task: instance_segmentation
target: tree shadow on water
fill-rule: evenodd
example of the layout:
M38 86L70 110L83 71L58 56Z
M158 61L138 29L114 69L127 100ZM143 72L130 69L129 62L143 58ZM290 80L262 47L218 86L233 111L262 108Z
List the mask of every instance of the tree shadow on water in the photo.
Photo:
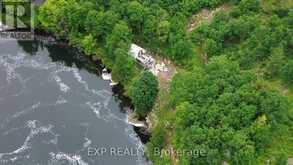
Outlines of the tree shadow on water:
M58 62L70 67L76 67L80 70L84 69L91 73L99 75L101 68L102 68L101 63L97 62L97 63L94 62L83 54L83 53L65 43L60 42L52 43L45 43L41 41L35 40L33 41L17 41L19 46L28 54L33 56L38 54L36 53L48 52L48 56L51 58L52 62Z

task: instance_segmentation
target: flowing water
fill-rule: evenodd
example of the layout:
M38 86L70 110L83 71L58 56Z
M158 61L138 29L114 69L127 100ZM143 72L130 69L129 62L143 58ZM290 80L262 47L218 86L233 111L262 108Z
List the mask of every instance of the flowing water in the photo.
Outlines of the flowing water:
M132 126L127 123L127 118L125 112L128 108L118 97L109 85L109 82L102 80L99 75L95 64L91 61L70 47L60 44L55 44L45 45L38 41L23 42L17 41L0 41L0 165L116 165L149 164L144 158L142 153L143 145L134 131Z

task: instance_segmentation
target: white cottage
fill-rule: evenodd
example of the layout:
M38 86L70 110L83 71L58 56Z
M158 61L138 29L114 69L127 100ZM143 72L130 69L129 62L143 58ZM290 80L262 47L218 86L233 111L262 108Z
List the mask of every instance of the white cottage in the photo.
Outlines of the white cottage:
M131 44L130 52L132 56L136 59L137 59L139 54L146 54L146 50L142 48L135 44Z
M149 55L148 55L146 50L135 44L131 44L130 53L140 64L149 69L152 69L153 68L155 64L155 60Z

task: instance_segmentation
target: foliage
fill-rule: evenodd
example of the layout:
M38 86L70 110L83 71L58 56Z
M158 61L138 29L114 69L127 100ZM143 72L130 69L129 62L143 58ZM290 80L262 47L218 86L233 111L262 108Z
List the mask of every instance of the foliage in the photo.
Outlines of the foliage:
M184 60L189 60L193 57L192 56L194 53L192 49L192 45L190 41L186 40L181 40L177 42L171 48L171 58L179 64L184 64Z
M141 30L144 20L144 6L138 2L136 1L130 1L127 7L127 16L128 14L130 24L136 32L141 32Z
M130 93L136 111L141 117L145 117L152 108L158 94L158 83L155 77L149 72L143 72L138 77L134 60L128 53L131 42L136 42L147 47L155 53L170 59L180 67L179 72L172 80L170 89L170 105L176 112L170 111L172 117L172 129L168 130L168 138L165 128L160 125L152 131L153 136L147 146L150 150L146 153L157 164L170 164L174 158L166 156L160 157L156 156L150 151L157 147L161 150L168 146L173 146L178 150L192 150L202 149L208 153L205 157L188 156L184 155L178 156L179 164L219 164L224 160L232 164L258 164L254 161L271 146L272 133L280 127L275 125L292 125L292 119L288 118L288 109L289 103L277 92L268 90L261 84L256 83L256 79L261 77L262 71L256 77L253 73L256 67L264 71L266 78L275 79L281 78L287 84L292 84L293 32L293 19L292 4L291 0L198 0L158 0L154 1L146 0L86 0L47 0L40 8L38 14L38 21L41 27L61 38L68 40L73 45L83 49L87 55L99 55L105 65L111 68L114 80L130 86ZM231 11L217 12L211 23L205 23L196 28L190 33L186 32L188 25L188 21L192 15L204 8L212 9L224 3L229 3L233 4ZM201 68L193 62L197 55L208 55L208 64ZM286 157L280 152L276 159L285 162ZM199 52L195 53L195 47L200 48ZM169 100L159 100L163 102L168 102ZM181 68L188 68L188 70L181 70Z
M158 154L165 145L167 143L165 142L166 132L162 126L159 126L152 130L152 136L150 140L151 141L147 143L147 150L146 150L148 157L149 157L154 160L162 155Z
M276 164L277 165L287 165L288 163L288 156L286 154L282 154L280 156L279 154L279 158L278 156L275 162Z
M291 56L292 52L292 45L291 41L293 36L292 25L288 20L290 15L289 10L287 13L289 17L279 17L276 15L265 15L261 10L260 1L256 0L242 0L234 9L231 13L227 14L219 12L213 21L210 25L203 25L192 32L192 39L198 44L203 45L205 51L209 57L223 55L230 56L228 57L239 62L242 68L250 68L254 66L254 64L265 61L270 58L276 49L280 48L284 50L283 52L285 57Z
M157 78L151 73L152 72L144 71L137 80L134 81L131 87L130 92L130 96L134 105L135 109L135 112L141 117L145 117L152 108L155 102L156 98L158 94L158 83Z
M85 36L81 43L81 44L83 48L83 49L87 55L92 55L96 53L96 42L92 35L87 35L89 36Z
M282 69L282 76L284 81L289 84L293 82L293 60L289 61L288 61Z
M169 36L170 29L170 25L169 21L163 20L165 21L161 21L158 26L157 30L157 34L159 43L163 46L163 45L167 44Z
M48 0L50 1L46 1L44 5L40 8L38 18L40 20L41 26L52 32L53 32L58 29L56 29L58 24L62 24L64 22L58 22L58 20L64 7L67 5L67 1L63 0L58 1Z
M238 8L239 11L240 9L241 14L244 13L242 14L246 14L250 12L258 12L260 8L260 0L243 0L241 1L240 2Z
M172 102L176 108L174 144L177 150L205 150L208 155L201 157L183 155L179 159L186 164L219 164L224 160L236 164L254 164L254 160L257 155L261 153L263 149L269 145L272 137L270 133L271 127L277 123L285 123L289 120L287 116L289 107L287 101L277 93L273 91L268 91L254 85L253 86L254 78L250 73L242 73L237 63L229 61L226 57L220 56L211 60L203 71L179 73L172 82L171 92Z
M280 76L281 74L282 67L284 66L286 57L285 57L283 48L279 48L281 47L274 49L271 56L270 56L266 67L267 71L267 75L266 76L271 78Z
M109 58L108 56L108 58L113 60L114 58L115 60L115 49L120 48L128 51L131 43L131 34L126 22L120 21L115 25L115 26L113 30L106 40L106 46Z
M120 48L117 48L114 53L116 58L114 66L112 70L112 75L114 79L115 80L122 83L123 84L128 84L131 80L133 78L135 62L130 55L129 55L127 50L124 50Z
M112 30L117 22L119 17L118 16L117 14L111 11L105 11L107 12L101 11L99 12L95 10L90 10L87 15L86 17L85 24L86 31L91 34L98 40L104 40L108 34L109 34L113 31Z

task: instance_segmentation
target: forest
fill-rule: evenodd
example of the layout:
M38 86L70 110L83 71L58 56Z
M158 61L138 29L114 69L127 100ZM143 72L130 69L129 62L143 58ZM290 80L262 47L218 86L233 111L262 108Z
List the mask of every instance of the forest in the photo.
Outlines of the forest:
M213 164L265 164L265 163L285 165L289 159L293 157L293 8L293 2L288 0L118 0L47 0L37 11L37 27L46 30L61 39L65 39L72 45L84 51L87 56L97 56L107 67L111 68L114 79L124 85L127 95L131 98L138 116L145 117L151 114L156 116L151 132L152 136L147 145L146 154L155 164L180 164L184 165ZM177 73L170 83L168 90L160 89L157 78L137 64L133 58L128 54L131 43L138 43L160 57L171 60L176 66ZM214 10L223 5L227 5L230 9L218 11L210 21L205 21L194 28L189 33L188 28L193 17L203 10ZM162 150L172 148L178 151L189 150L205 150L206 156L184 155L157 155L154 151L158 149Z

